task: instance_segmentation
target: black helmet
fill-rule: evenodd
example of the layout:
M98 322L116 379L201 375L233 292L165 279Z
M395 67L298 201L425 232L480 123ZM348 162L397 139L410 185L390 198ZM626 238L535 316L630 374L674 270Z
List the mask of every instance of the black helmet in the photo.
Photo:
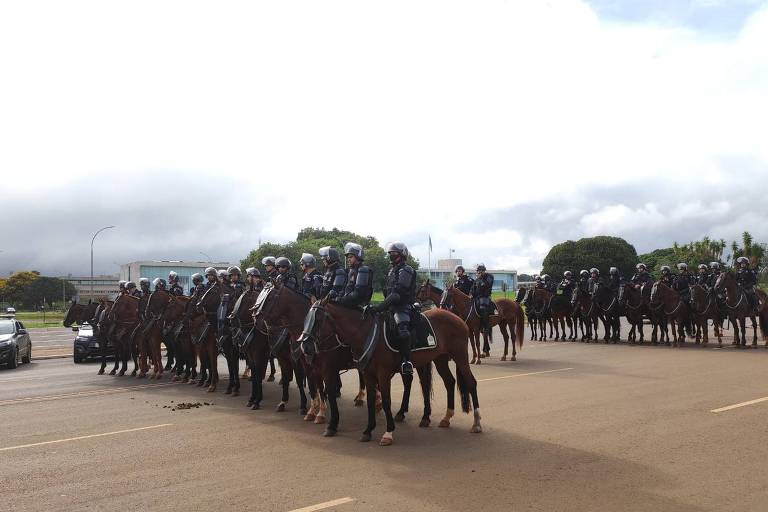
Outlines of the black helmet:
M128 281L125 286L126 290L131 290L136 288L136 284L132 281Z
M363 247L359 244L351 242L347 242L344 247L344 255L346 256L350 254L356 256L358 260L362 261L364 258L364 252Z
M329 246L326 246L319 249L318 253L327 266L328 265L339 261L339 254L337 250L333 247Z
M275 261L276 261L274 256L266 256L261 260L262 265L267 266L275 266Z
M647 268L645 264L643 263L639 263L636 265L636 269L639 270L647 270Z
M669 266L665 265L662 265L660 269L661 273L669 273L671 270Z
M454 270L454 273L458 272L460 269L463 272L465 272L465 270L463 266L461 265L457 265Z
M388 253L397 253L403 256L403 258L407 258L409 254L407 247L404 243L400 242L392 242L387 245L385 251Z
M589 276L589 271L585 270L587 269L582 269L580 272L580 276L584 276L585 277Z
M204 272L204 273L206 276L217 277L217 272L215 268L213 267L207 267Z
M678 270L683 271L683 270L687 270L688 268L687 264L683 262L679 263L677 265Z
M288 258L284 257L278 257L275 261L275 266L278 268L286 268L290 270L292 266L291 262Z
M240 276L242 275L240 268L236 266L232 266L227 269L227 273L228 275L232 275L234 274Z
M261 277L260 271L256 268L254 267L250 267L246 269L246 275L248 276L257 277Z
M142 287L148 287L150 284L150 282L148 278L143 277L139 279L139 285Z
M194 273L191 277L193 284L198 285L196 284L201 284L203 280L203 276L199 273Z
M476 271L480 271L484 272L487 270L485 265L483 263L479 263L476 267Z
M568 270L566 272L565 270L564 274L563 274L565 278L571 278L572 276L572 272Z
M153 284L155 287L155 289L165 289L166 285L166 281L161 278L157 278L153 280Z
M316 261L315 257L311 254L307 253L303 253L299 261L300 265L303 265L307 267L312 267L312 268L316 267Z

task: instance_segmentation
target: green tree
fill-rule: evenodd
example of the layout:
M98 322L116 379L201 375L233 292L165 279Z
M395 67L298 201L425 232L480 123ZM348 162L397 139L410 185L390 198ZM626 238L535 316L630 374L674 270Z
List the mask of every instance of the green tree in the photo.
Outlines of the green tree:
M26 294L28 289L33 282L40 278L40 274L36 271L22 271L15 273L6 279L0 291L0 296L7 302L16 305L24 305Z
M241 262L242 268L253 267L264 269L260 261L266 256L284 256L290 259L295 265L294 271L298 271L298 262L303 252L314 255L318 260L318 270L323 271L322 264L319 260L318 249L325 246L333 246L342 254L345 243L350 242L359 243L365 250L365 263L373 270L374 289L379 292L383 287L385 277L390 267L388 257L376 238L371 236L362 236L355 233L334 228L330 230L307 227L299 232L295 241L283 244L268 242L263 244L257 249L252 250ZM408 261L416 270L419 265L418 260L411 256Z
M76 288L70 283L59 278L42 276L33 281L26 287L22 303L24 307L31 308L36 308L44 304L49 305L53 302L61 302L64 294L66 302L76 295Z
M583 269L598 268L602 274L607 274L611 266L617 267L624 276L631 276L634 271L638 258L635 248L623 239L617 237L603 236L588 238L583 238L577 241L567 241L553 246L544 260L542 273L550 274L555 280L560 279L564 271L569 270L576 273Z

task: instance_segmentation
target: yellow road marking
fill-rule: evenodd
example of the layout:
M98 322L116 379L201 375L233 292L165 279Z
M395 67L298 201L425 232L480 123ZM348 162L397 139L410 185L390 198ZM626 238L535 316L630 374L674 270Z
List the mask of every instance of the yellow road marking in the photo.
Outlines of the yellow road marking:
M355 500L349 497L342 498L297 509L292 510L288 512L312 512L352 502Z
M155 429L171 426L174 425L169 423L167 424L163 424L116 431L104 433L81 436L70 438L49 441L20 445L0 448L0 452L45 445L55 444L74 441L121 434L126 433Z
M711 410L710 412L714 413L718 413L723 412L734 409L759 403L763 402L768 401L768 397L763 397L756 399L752 400L727 406Z
M105 395L127 391L159 387L172 385L173 383L167 383L149 384L116 388L107 388L95 390L75 392L56 395L51 395L28 397L14 399L0 400L0 406L11 405L23 403L30 403L71 398Z
M549 373L560 372L575 369L570 367L569 368L565 368L534 372L525 373L496 377L482 379L478 379L478 382L490 381L497 380L513 378L526 376L544 374Z

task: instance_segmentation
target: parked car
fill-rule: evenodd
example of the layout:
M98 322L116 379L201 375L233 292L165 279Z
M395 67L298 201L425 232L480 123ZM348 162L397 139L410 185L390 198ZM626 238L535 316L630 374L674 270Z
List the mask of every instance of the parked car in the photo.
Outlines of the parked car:
M7 307L6 310L6 314L11 315L15 315L16 313L16 312L15 308L11 307Z
M93 327L86 323L79 327L77 334L74 340L73 355L74 364L80 363L89 358L94 357L100 357L102 348L99 341L93 337ZM106 348L108 357L114 356L114 348L109 342Z
M26 364L31 362L32 347L31 340L27 332L22 323L18 321L12 316L6 316L0 317L0 365L4 364L9 368L13 369L17 367L20 362Z

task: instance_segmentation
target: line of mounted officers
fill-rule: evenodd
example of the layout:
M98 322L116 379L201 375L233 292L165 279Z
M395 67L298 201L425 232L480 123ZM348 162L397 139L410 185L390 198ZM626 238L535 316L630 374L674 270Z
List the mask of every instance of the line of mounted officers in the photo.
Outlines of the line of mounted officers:
M690 303L690 286L699 285L716 295L720 304L724 304L724 296L714 291L715 284L721 273L721 265L717 262L712 262L708 265L704 264L699 265L697 274L690 272L686 263L682 262L677 264L678 273L673 273L669 266L665 265L660 268L660 281L669 286L680 294L682 300ZM591 295L598 283L604 284L610 289L616 292L626 282L617 267L610 267L608 279L601 278L599 269L581 270L579 274L579 279L575 280L571 271L565 271L563 280L559 283L555 283L549 275L534 276L535 287L546 289L555 294L560 289L564 295L570 296L576 287ZM752 308L757 310L758 300L755 288L757 284L757 270L750 267L749 259L743 256L736 259L737 270L736 275L737 283L745 292ZM639 289L646 284L651 284L655 281L644 263L637 263L636 272L629 282Z

